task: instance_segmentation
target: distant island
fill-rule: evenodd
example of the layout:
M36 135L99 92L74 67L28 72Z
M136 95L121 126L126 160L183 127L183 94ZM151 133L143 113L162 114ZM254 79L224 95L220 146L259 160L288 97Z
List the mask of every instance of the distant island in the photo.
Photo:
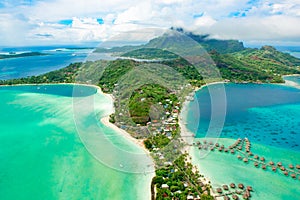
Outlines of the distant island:
M205 181L191 163L188 154L185 150L186 143L181 137L181 131L179 123L179 115L185 102L189 100L194 91L207 83L196 68L183 58L166 49L158 49L154 47L167 40L172 41L173 37L161 36L150 41L146 45L120 47L108 49L98 48L94 52L103 53L116 53L121 59L110 61L101 60L92 62L78 63L71 64L65 68L41 75L24 78L0 81L0 85L31 84L56 83L75 83L91 84L99 86L103 92L114 95L115 101L115 113L111 114L109 121L122 129L126 130L134 138L143 140L144 145L154 159L156 167L156 175L152 181L152 199L170 199L174 198L185 199L201 198L203 200L213 200L210 183ZM192 33L187 33L182 29L174 29L191 38L202 45L214 62L221 75L221 80L211 80L211 82L218 81L240 83L284 83L282 76L292 74L300 74L300 60L286 53L282 53L271 46L264 46L259 49L255 48L245 48L242 42L234 40L223 40L209 39L209 35L196 35ZM158 66L168 66L182 76L187 81L174 80L173 75L164 74L163 79L173 81L175 85L185 89L168 88L157 83L140 84L135 88L122 87L118 84L123 75L138 67L145 66L147 74L151 77L152 69L147 67L150 61ZM156 105L157 113L164 113L163 116L155 116L152 105ZM131 94L127 99L123 98L126 93ZM129 113L123 112L128 105ZM140 61L135 59L143 59L147 61ZM30 53L24 55L30 56ZM134 83L128 82L129 85Z
M4 59L15 58L24 57L37 56L41 56L46 55L48 54L37 52L31 52L19 53L11 52L8 54L0 54L0 59Z

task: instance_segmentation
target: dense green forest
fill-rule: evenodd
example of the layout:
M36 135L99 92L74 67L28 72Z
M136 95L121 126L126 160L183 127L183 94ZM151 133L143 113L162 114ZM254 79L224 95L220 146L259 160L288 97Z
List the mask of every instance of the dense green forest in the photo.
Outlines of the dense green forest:
M230 54L220 54L215 51L210 53L211 57L215 62L221 73L223 78L238 82L246 81L261 82L267 82L278 83L283 82L282 75L291 74L300 74L300 59L294 57L288 54L277 51L274 47L268 46L264 46L260 49L248 49Z
M105 92L111 93L121 77L132 69L137 64L135 61L131 60L114 60L116 61L111 61L105 69L99 81L99 85L103 90Z
M197 171L196 174L193 170L193 165L185 161L188 155L184 154L178 158L174 161L173 165L170 165L160 169L156 170L156 175L151 182L156 186L157 190L156 199L160 200L165 199L163 200L170 199L187 199L188 195L195 197L199 196L203 200L211 200L215 199L210 195L210 185L204 185L201 181L201 176Z
M179 56L175 54L165 50L154 48L142 48L134 50L123 54L120 56L127 57L131 57L139 59L144 59L153 60L151 59L158 60L171 60L180 58Z
M131 97L129 101L129 111L132 118L135 123L143 125L147 125L145 124L150 121L149 110L150 112L150 107L155 104L158 104L159 102L164 105L166 104L166 100L168 99L173 102L171 103L175 105L178 101L177 97L175 94L171 94L171 91L157 84L149 84L141 87L135 90L131 96ZM164 108L168 111L171 112L172 106L170 104L169 108Z

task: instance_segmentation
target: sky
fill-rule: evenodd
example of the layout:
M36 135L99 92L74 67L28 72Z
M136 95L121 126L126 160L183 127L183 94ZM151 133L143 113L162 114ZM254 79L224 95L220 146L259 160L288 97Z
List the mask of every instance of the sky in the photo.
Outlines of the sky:
M0 0L0 46L11 46L44 45L95 43L110 40L110 38L125 32L137 32L144 29L167 29L171 27L182 27L187 30L202 34L210 34L212 38L225 39L238 39L250 45L260 44L283 45L291 45L300 46L300 0L186 0ZM141 34L140 39L149 39Z

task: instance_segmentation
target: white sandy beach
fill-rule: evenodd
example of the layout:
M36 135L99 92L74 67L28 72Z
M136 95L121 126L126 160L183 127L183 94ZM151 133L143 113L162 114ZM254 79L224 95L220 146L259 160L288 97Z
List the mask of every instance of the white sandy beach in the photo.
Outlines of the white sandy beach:
M145 148L143 141L145 140L141 139L136 139L132 137L129 133L122 129L121 129L115 125L109 122L109 116L108 116L101 118L101 123L102 123L106 126L120 133L124 136L129 140L133 142L137 145L141 147L148 153L150 152Z
M287 75L283 76L284 81L286 82L281 85L284 85L297 88L299 89L300 87L300 85L295 82L287 80L284 79L284 77L297 76L299 77L300 75L298 74L295 74L291 75Z

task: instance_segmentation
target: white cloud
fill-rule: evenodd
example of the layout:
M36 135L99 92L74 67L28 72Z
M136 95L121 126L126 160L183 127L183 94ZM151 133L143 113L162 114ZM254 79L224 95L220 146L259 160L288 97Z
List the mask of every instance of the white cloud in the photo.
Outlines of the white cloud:
M26 41L27 39L27 33L29 29L30 31L30 25L29 25L25 22L24 21L17 18L15 18L8 14L0 14L0 25L1 29L0 36L0 40L3 45L11 44L12 45L17 45Z
M57 41L64 41L64 43L78 43L83 42L100 41L108 37L109 26L103 24L99 24L95 18L78 18L74 17L71 25L67 26L59 24L47 23L40 23L39 26L32 30L31 34L37 39L36 35L40 33L52 35L54 37L48 38L50 37L46 37L42 40L51 40L53 39Z
M194 25L197 27L209 27L215 24L217 21L210 16L202 16L202 17L195 19Z
M221 20L209 27L197 31L204 33L211 33L215 38L224 39L235 39L247 41L249 43L255 42L256 43L272 43L280 41L283 43L295 43L300 41L300 27L295 25L300 23L300 18L295 18L287 16L283 16L256 17L243 18L227 19Z
M52 43L77 43L87 41L97 41L104 40L119 33L146 28L168 28L172 26L180 26L203 33L212 33L216 38L237 39L251 41L258 40L273 41L289 41L300 42L299 26L300 10L299 0L293 0L253 1L253 4L249 4L249 0L196 0L130 0L125 2L121 0L97 1L99 0L45 0L43 1L36 1L32 4L22 4L17 6L16 2L11 6L4 8L0 8L1 16L0 23L1 29L0 38L3 44L13 45L20 44L40 44L40 41ZM72 20L72 25L63 25L58 22L61 20ZM104 19L104 24L99 24L96 20L100 18Z

